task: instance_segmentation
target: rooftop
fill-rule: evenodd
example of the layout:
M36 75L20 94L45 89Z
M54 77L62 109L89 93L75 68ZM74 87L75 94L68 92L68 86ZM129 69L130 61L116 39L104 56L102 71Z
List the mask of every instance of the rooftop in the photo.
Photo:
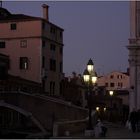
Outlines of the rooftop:
M4 22L15 21L23 21L27 20L25 21L29 20L27 21L38 20L42 20L48 22L48 23L53 25L57 27L62 30L64 30L58 26L57 26L54 24L50 22L45 20L44 18L31 16L22 14L14 14L10 13L7 9L0 7L0 22Z

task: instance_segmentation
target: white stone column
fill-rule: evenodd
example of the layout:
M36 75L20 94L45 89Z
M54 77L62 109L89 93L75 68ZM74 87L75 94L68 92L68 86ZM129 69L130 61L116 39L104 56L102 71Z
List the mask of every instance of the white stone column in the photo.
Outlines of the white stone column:
M140 45L138 44L131 44L128 46L127 47L129 51L129 59L130 75L130 85L129 100L129 104L130 112L134 109L132 108L139 109L140 109Z

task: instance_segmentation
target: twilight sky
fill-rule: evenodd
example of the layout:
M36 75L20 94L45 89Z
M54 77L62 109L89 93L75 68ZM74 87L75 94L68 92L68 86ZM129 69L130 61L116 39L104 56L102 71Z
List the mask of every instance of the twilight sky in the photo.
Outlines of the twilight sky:
M37 16L42 17L42 4L49 4L49 21L59 26L64 29L64 54L63 58L64 68L64 74L69 75L74 71L82 74L90 57L92 59L95 65L96 70L99 75L108 73L112 71L117 70L126 71L128 64L128 51L126 47L128 45L129 31L129 1L69 1L22 1L24 2L19 1L13 2L15 1L3 1L3 7L8 9L11 13L18 14L25 14L33 16Z

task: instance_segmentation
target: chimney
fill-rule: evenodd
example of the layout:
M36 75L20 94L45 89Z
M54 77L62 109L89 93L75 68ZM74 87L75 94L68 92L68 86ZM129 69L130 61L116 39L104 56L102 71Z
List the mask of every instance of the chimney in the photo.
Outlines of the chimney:
M45 4L42 5L43 11L43 18L47 21L49 21L49 13L48 15L49 10L48 12L49 6Z

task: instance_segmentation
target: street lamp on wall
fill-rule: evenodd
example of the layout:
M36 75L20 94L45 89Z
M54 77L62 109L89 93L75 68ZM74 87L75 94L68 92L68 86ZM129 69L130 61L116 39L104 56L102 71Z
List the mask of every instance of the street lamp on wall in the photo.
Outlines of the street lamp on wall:
M110 121L111 121L113 116L112 115L113 106L112 103L112 98L114 94L114 91L109 91L109 94L111 98L110 99L111 102L110 107Z
M109 95L112 96L113 96L114 92L115 91L109 91Z
M99 111L99 107L96 107L96 111Z
M87 64L87 68L85 70L83 74L83 78L86 85L88 89L88 101L87 99L88 103L89 115L88 130L92 130L92 122L91 118L92 106L91 102L93 101L91 101L92 97L92 93L94 92L94 88L96 84L97 80L97 75L94 69L94 64L92 60L90 59Z

